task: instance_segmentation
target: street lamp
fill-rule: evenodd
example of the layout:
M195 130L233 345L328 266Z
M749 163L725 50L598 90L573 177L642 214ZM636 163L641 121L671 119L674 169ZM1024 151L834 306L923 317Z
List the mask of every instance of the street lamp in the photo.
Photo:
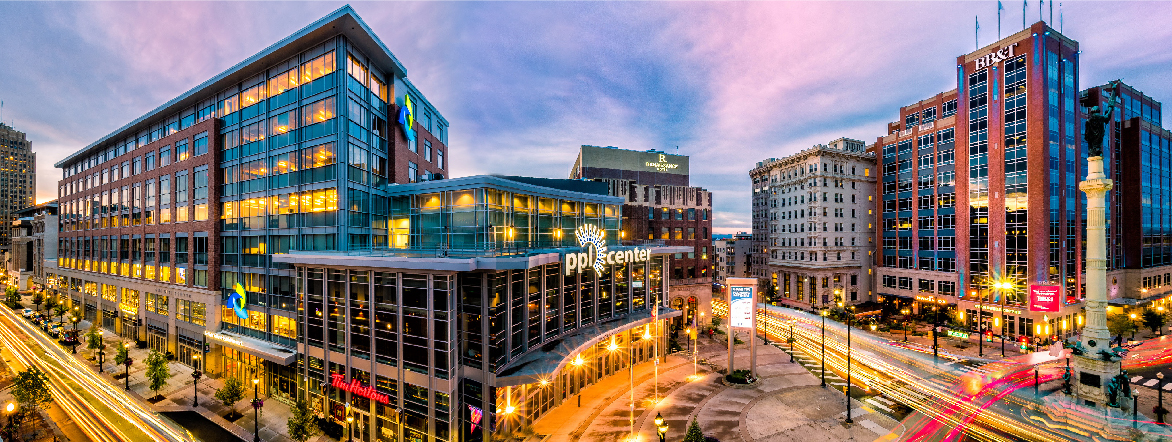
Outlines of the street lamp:
M104 349L105 347L103 335L104 335L104 330L98 330L99 339L100 343L98 347L98 363L99 373L102 372L102 367L104 363Z
M348 440L352 442L353 440L353 426L354 418L352 414L346 415L346 420L348 424ZM349 409L349 403L348 406Z
M665 442L666 434L668 430L668 426L662 416L661 413L657 413L656 417L654 418L654 422L656 426L656 429L660 442Z
M851 378L851 323L854 315L848 312L847 317L847 373L846 386L844 387L846 396L846 416L845 423L849 424L853 423L851 416L851 398L850 394Z
M75 315L70 318L73 325L73 338L71 348L71 354L76 354L76 348L79 343L80 337L77 332L77 323L79 322L79 318Z
M193 355L194 364L194 370L192 373L193 381L194 379L193 386L194 397L193 400L193 408L198 406L198 383L202 375L199 365L199 355Z
M984 333L983 324L984 317L983 310L983 296L978 298L978 316L977 320L978 324L978 332L979 354L980 357L983 357L983 344L984 340L983 337ZM973 290L974 296L978 295L978 290Z
M1157 415L1157 422L1162 424L1165 423L1164 418L1166 411L1162 405L1162 395L1164 384L1163 380L1164 376L1162 372L1158 372L1156 376L1157 376L1159 385L1157 389L1158 391L1158 404L1156 409Z
M1135 336L1135 332L1137 327L1134 324L1134 322L1137 318L1137 314L1133 312L1133 313L1130 314L1130 318L1133 322L1132 327L1132 331L1131 340L1134 340Z
M582 375L580 369L584 362L580 354L575 357L571 364L578 368L579 378L580 379ZM580 409L581 405L581 389L577 393L577 405Z
M903 328L904 333L904 337L903 341L906 342L908 341L907 325L908 325L907 315L909 314L909 309L905 308L901 310L901 312L904 316L904 324Z
M825 321L827 314L827 310L823 309L821 313L822 320L821 337L821 359L822 364L821 375L821 387L826 388L825 375Z
M129 392L129 369L133 362L132 358L129 357L129 353L130 343L123 343L123 347L127 350L127 356L123 363L125 367L125 389Z
M940 326L939 321L939 316L940 306L933 306L934 313L934 321L932 333L933 337L933 349L934 363L938 362L938 330Z
M5 408L6 420L4 428L6 435L10 437L12 435L7 433L11 431L12 423L12 414L14 411L16 406L14 402L9 402Z
M252 404L254 409L254 442L260 442L259 431L259 410L264 404L259 400L258 393L259 384L260 380L255 377L252 381L254 385L254 399Z

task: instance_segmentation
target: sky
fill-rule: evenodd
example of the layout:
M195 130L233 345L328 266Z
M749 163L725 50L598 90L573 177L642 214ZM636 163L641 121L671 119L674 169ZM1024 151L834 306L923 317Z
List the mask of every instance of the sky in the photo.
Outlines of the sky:
M691 156L691 183L714 192L714 231L719 234L751 229L750 169L760 160L783 157L844 136L873 143L904 106L955 87L954 58L997 40L997 2L925 2L356 2L351 5L404 65L411 80L450 123L450 175L498 174L566 178L581 144L673 152ZM345 4L337 2L0 2L5 29L0 36L0 98L4 103L2 120L27 133L38 155L37 202L54 199L60 172L52 164ZM1081 88L1119 78L1160 101L1172 103L1171 2L1070 2L1055 6L1051 21L1048 2L1041 17L1081 44ZM1000 23L1004 37L1022 28L1022 4L1009 1ZM1025 16L1029 23L1039 21L1038 0L1030 0ZM974 19L982 24L974 42Z

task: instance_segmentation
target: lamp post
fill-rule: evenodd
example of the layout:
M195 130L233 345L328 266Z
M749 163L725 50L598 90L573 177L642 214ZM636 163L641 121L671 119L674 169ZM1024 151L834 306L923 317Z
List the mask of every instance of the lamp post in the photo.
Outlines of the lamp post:
M1137 318L1137 314L1133 312L1133 313L1130 314L1130 318L1133 322L1132 327L1131 340L1134 340L1135 336L1135 332L1137 327L1135 327L1134 322Z
M12 437L12 415L15 410L16 406L14 402L9 402L5 407L6 422L3 431L8 437Z
M71 348L71 354L76 354L76 348L79 343L80 337L77 332L77 324L80 319L75 315L70 318L73 325L73 338Z
M125 367L125 389L129 392L129 369L133 362L133 359L128 355L125 359L123 363ZM129 344L124 344L128 351L129 349Z
M104 335L104 330L99 330L98 334L99 336L100 343L98 347L98 363L99 373L103 372L102 371L102 367L104 362L104 349L105 347L103 335Z
M938 361L938 330L940 326L939 321L939 313L940 307L939 305L933 306L934 314L933 328L932 332L933 338L933 349L934 363Z
M348 414L346 417L346 420L348 424L348 440L352 442L353 440L353 426L354 418L352 414Z
M584 362L580 354L570 363L579 368L578 372L579 376L579 380L580 380L582 375L581 371L581 367ZM581 408L581 389L577 393L577 407ZM581 385L580 381L577 385Z
M255 377L252 381L254 385L254 398L253 402L254 414L254 442L260 442L259 431L259 409L263 406L258 397L259 379Z
M978 297L978 316L977 320L978 324L978 332L979 354L980 357L983 357L983 341L984 343L983 334L984 334L983 323L984 316L983 315L983 297ZM974 290L972 294L976 295L980 292Z
M821 360L822 364L821 375L821 387L826 388L825 375L825 321L827 314L827 310L823 309L821 313L822 319L821 338Z
M790 349L791 363L795 362L794 359L795 345L796 341L794 338L794 331L793 333L794 322L795 321L791 320L789 338L788 343L789 341Z
M202 375L199 365L199 355L193 355L193 359L195 363L194 371L192 373L193 381L193 408L198 406L198 383Z
M900 313L904 315L904 326L902 327L904 332L904 337L903 342L907 342L908 340L907 328L908 323L907 316L909 313L909 309L905 308L900 311L902 312Z
M1164 384L1163 380L1164 376L1162 372L1158 372L1156 376L1157 376L1159 385L1157 389L1158 391L1158 404L1156 409L1157 413L1157 422L1161 424L1165 423L1164 418L1166 412L1162 404L1162 395Z
M847 374L846 385L844 388L846 395L846 416L845 423L849 424L853 423L851 416L851 398L850 394L851 378L851 324L854 315L848 312L847 317Z
M665 438L668 430L668 426L660 413L658 413L654 419L656 427L657 434L660 442L665 442Z

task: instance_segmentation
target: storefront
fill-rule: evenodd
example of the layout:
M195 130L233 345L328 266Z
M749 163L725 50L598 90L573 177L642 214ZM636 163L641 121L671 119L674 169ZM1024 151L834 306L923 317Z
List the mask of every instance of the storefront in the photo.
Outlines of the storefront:
M170 352L168 335L168 323L152 319L148 317L146 320L146 338L148 348L162 353L166 353Z
M259 393L266 396L272 395L287 402L296 395L296 378L289 375L293 370L292 365L297 355L295 351L263 340L227 332L209 332L204 333L216 361L212 366L216 368L217 375L223 378L234 377L251 386L253 380L258 380Z
M181 363L194 368L200 368L205 366L201 363L197 365L197 360L206 360L207 345L201 331L190 330L183 327L176 327L177 341L176 347L177 351L177 360Z

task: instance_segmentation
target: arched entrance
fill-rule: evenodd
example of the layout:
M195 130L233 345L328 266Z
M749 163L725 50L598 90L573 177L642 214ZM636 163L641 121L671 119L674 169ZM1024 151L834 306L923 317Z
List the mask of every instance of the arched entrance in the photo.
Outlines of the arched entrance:
M690 324L691 318L685 313L686 314L675 317L672 322L672 330L683 328L686 324ZM685 300L681 297L676 297L671 300L670 307L673 309L683 311L685 306Z

